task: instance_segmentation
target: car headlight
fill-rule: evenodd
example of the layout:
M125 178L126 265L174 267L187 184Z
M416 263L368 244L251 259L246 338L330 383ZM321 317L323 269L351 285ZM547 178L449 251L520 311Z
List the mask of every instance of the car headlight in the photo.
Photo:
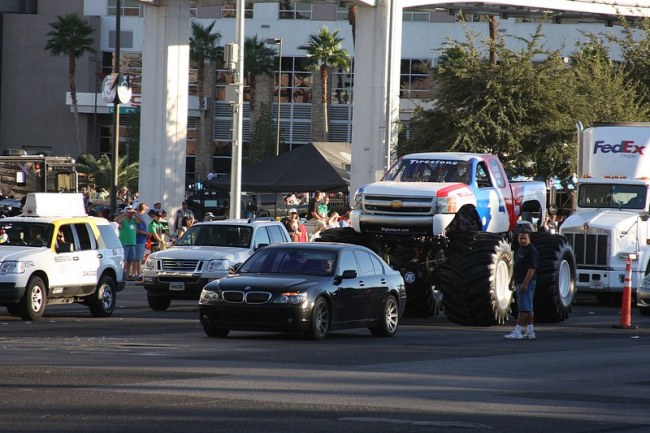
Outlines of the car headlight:
M199 304L211 304L216 303L222 300L221 291L213 290L204 288L201 293L200 297Z
M24 261L5 261L0 264L0 274L5 275L11 273L17 274L24 273L26 269L26 265Z
M217 259L215 260L210 260L207 265L206 267L206 271L209 272L222 271L226 271L230 268L230 264L229 260L225 259Z
M452 214L457 212L457 197L438 197L436 200L436 213L443 214Z
M273 303L288 304L293 304L295 305L304 303L307 299L307 293L295 292L284 292L277 296L273 302Z
M355 193L354 199L352 207L354 209L362 209L362 206L363 194L359 193Z
M150 270L156 269L155 268L155 259L149 257L145 262L145 269Z

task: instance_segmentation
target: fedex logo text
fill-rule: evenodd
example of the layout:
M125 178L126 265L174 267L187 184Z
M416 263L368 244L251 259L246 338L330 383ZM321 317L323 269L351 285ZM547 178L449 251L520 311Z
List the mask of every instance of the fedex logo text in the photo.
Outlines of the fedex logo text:
M594 145L594 149L593 153L595 154L599 152L604 153L616 153L633 154L637 154L644 155L644 150L646 146L638 145L634 144L634 141L623 141L619 144L605 144L605 142L601 140L597 140Z

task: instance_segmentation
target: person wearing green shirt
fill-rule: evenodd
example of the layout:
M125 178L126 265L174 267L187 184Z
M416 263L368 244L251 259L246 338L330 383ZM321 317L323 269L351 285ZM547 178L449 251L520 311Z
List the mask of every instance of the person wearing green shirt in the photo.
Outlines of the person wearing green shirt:
M159 251L164 248L163 238L164 226L161 222L161 212L157 211L153 215L153 220L149 223L147 231L151 234L151 248L152 252Z

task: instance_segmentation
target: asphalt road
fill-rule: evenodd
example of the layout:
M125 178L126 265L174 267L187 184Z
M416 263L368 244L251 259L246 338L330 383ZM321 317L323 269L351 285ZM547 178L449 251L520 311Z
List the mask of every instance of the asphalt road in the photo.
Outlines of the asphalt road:
M512 324L487 328L459 327L448 322L443 315L427 319L404 319L395 338L373 338L367 330L336 332L320 343L282 334L232 332L227 339L209 339L201 330L194 302L173 302L168 312L149 311L143 288L132 285L118 295L118 307L112 318L93 319L85 306L50 306L41 321L26 322L0 311L0 432L265 432L449 432L541 432L650 432L650 317L642 317L633 309L632 322L640 328L627 331L611 327L620 321L619 308L599 306L588 297L581 297L568 321L557 324L538 324L536 341L510 341L502 338Z

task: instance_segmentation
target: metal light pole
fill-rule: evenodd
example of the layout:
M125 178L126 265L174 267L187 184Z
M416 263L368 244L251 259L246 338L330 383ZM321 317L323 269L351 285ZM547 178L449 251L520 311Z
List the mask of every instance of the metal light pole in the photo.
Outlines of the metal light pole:
M119 126L120 118L119 107L120 99L115 91L115 97L113 102L114 114L114 134L112 162L112 177L111 186L110 209L112 215L115 215L117 208L118 169L119 157L119 134L120 136ZM121 27L120 23L121 19L121 0L116 0L116 22L115 45L115 54L114 65L115 79L114 86L117 91L120 80L119 76L120 72L120 37Z
M278 89L277 112L276 141L276 155L279 155L280 149L280 136L281 114L281 80L282 70L281 66L282 52L282 38L270 38L266 39L266 44L279 45L278 75Z
M237 99L235 104L233 104L233 126L231 172L231 184L229 217L233 219L241 217L241 175L242 141L243 123L242 112L243 108L244 72L244 9L245 5L244 0L238 0L236 4L236 38L238 46L236 64L234 70L234 75L237 92Z

